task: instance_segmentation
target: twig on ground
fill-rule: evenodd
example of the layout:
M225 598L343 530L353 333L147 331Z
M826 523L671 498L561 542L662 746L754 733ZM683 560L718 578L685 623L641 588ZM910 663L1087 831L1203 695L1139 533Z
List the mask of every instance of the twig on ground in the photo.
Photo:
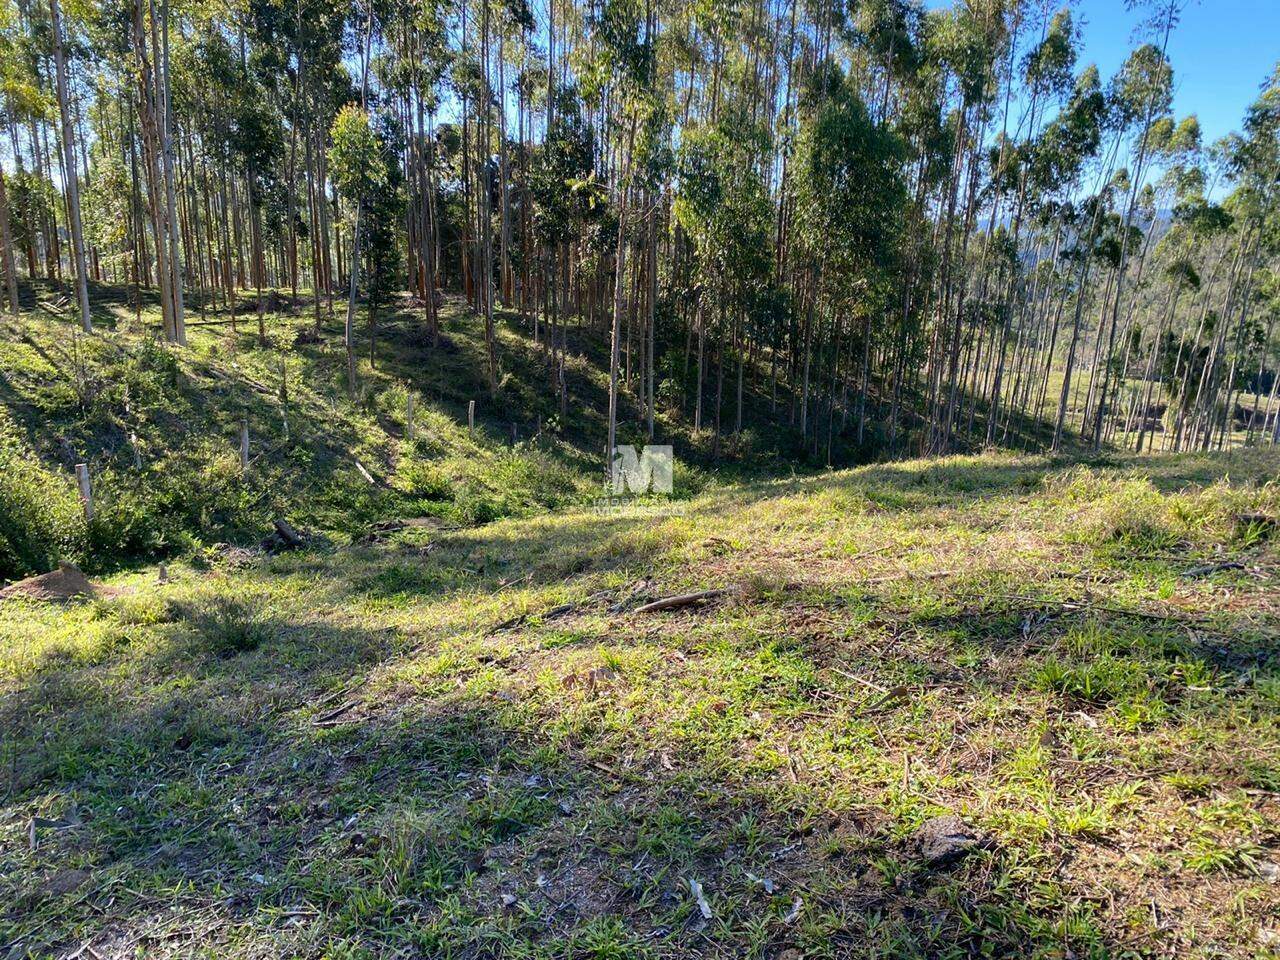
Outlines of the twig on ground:
M1216 572L1231 570L1244 570L1246 565L1237 561L1223 561L1214 563L1209 563L1192 567L1182 572L1181 577L1188 579L1192 579L1210 575Z
M335 725L338 720L357 705L357 700L349 700L341 705L321 715L313 720L313 726L318 727L326 727Z
M740 588L735 586L726 588L717 588L663 598L638 607L634 612L640 614L680 608L739 592Z
M890 689L856 675L840 669L836 667L829 667L831 671L841 676L854 681L878 692L883 695L889 695Z

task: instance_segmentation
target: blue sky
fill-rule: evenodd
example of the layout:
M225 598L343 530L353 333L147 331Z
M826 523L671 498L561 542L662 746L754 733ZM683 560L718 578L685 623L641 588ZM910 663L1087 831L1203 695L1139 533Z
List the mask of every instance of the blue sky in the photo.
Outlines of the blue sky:
M1180 117L1193 112L1199 116L1205 145L1240 127L1245 108L1256 98L1260 86L1280 58L1280 0L1193 0L1170 40L1169 54L1174 70L1175 87L1174 112ZM1139 11L1128 11L1123 0L1084 0L1074 7L1078 22L1083 24L1082 62L1096 62L1104 78L1111 76L1140 38L1133 36L1141 17Z
M1170 40L1169 53L1175 76L1174 113L1180 118L1193 112L1199 116L1205 146L1239 127L1246 107L1257 97L1260 86L1280 58L1280 0L1192 0ZM1143 10L1127 10L1125 0L1079 0L1070 4L1077 23L1083 27L1080 65L1096 63L1105 82L1120 66L1129 52L1145 38L1135 33L1144 17ZM949 7L953 0L927 0L928 7Z

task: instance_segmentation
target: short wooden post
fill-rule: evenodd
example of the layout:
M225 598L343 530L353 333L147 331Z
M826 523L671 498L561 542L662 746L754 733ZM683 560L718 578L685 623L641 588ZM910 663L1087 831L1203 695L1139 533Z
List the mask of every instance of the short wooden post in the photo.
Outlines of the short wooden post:
M243 473L247 473L249 469L249 452L250 448L248 420L242 418L240 426L240 460Z
M288 416L288 396L287 373L287 364L285 360L281 358L280 365L280 377L279 398L281 405L281 415L284 440L288 441L290 436Z
M406 438L412 442L415 438L415 399L413 393L408 393L406 397Z
M518 437L517 424L513 421L511 424L511 442L514 447L517 443Z
M475 416L475 408L476 404L474 400L470 400L468 406L468 426L469 432L474 432Z
M94 515L94 509L91 483L88 466L84 463L76 464L75 469L83 512L86 522L92 522Z

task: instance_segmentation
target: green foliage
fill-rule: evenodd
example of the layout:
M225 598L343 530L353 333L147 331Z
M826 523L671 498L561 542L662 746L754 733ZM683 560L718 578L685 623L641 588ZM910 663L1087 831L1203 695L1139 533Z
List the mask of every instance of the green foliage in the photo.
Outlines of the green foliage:
M802 123L794 160L795 222L799 242L817 278L818 290L829 312L839 315L852 303L865 315L886 311L902 296L901 284L896 281L904 237L903 230L909 204L901 174L902 144L895 134L871 118L856 89L836 71L828 95Z
M487 523L506 517L519 516L556 509L581 499L585 491L582 478L536 444L522 444L512 450L490 455L463 455L439 459L412 457L401 465L398 478L413 497L420 498L424 512L467 525Z
M595 142L593 128L586 123L574 90L562 90L555 93L555 113L542 144L535 155L530 180L530 187L534 202L534 226L540 240L550 245L569 241L583 222L598 218L598 208L589 192L574 186L588 182L594 168Z
M87 238L99 252L103 266L117 266L123 269L131 261L131 251L129 246L130 202L131 185L127 171L119 153L95 150L93 175L86 180L81 197L83 223Z
M272 639L276 633L269 622L263 618L255 604L249 601L220 594L208 594L181 606L176 613L190 622L195 630L200 648L218 658L232 657L255 650Z
M0 420L0 580L17 578L51 569L62 559L72 559L77 553L83 533L83 523L73 480L44 468L14 436L11 427Z
M398 146L386 118L379 117L378 122L367 112L354 104L349 104L337 114L331 129L330 161L335 185L351 207L351 216L360 226L361 249L367 266L361 275L372 310L400 286L401 250L397 234L403 209L402 180Z
M673 204L673 215L694 241L710 304L737 310L747 305L754 294L767 282L771 266L769 236L772 211L759 169L764 147L763 135L742 117L730 117L713 126L684 132L678 166L679 190Z
M1106 703L1132 696L1146 689L1148 680L1147 670L1142 663L1126 658L1103 656L1081 663L1073 663L1056 658L1048 658L1036 671L1032 679L1037 688L1066 695L1088 703Z
M47 237L49 224L59 201L58 194L52 182L31 172L22 171L15 174L6 172L5 179L12 241L17 249L34 251L41 236Z

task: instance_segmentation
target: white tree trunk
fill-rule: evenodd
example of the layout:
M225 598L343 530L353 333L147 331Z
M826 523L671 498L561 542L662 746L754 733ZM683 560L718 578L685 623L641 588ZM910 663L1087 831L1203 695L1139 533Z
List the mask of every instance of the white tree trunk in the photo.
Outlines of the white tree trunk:
M57 97L60 111L62 136L63 168L68 205L76 275L77 294L82 328L89 333L93 331L88 294L85 248L79 199L78 178L73 137L74 129L68 95L65 58L63 44L60 8L58 0L50 0L53 51L55 63Z

